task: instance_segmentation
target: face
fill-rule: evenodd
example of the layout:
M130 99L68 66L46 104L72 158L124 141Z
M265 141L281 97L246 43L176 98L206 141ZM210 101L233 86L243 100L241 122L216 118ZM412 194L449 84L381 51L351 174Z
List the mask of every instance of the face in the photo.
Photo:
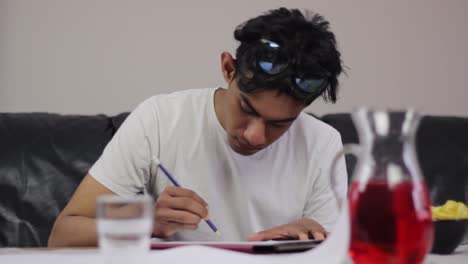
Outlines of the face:
M235 78L235 61L229 52L223 52L221 56L221 66L224 78L228 84L228 89L221 89L216 92L215 97L215 111L217 117L227 134L229 144L233 150L242 155L251 155L265 148L274 142L286 132L297 117L306 106L292 97L285 94L281 94L276 90L259 89L251 93L245 93L240 91Z
M304 105L288 95L280 94L275 90L259 90L252 93L245 93L240 91L235 81L232 81L227 90L223 91L221 99L221 104L223 116L221 122L227 134L229 143L233 150L242 155L251 155L265 148L274 142L286 132L297 117L304 108Z

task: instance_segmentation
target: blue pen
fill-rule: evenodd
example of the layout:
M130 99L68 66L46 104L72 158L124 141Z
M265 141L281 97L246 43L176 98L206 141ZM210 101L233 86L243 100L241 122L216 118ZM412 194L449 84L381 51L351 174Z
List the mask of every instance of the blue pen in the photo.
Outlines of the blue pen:
M172 183L174 185L177 187L181 187L180 185L172 176L166 169L159 160L155 157L152 157L153 160L157 165L164 173L167 177ZM204 219L205 221L214 232L219 236L221 235L220 231L217 228L212 222L210 219Z

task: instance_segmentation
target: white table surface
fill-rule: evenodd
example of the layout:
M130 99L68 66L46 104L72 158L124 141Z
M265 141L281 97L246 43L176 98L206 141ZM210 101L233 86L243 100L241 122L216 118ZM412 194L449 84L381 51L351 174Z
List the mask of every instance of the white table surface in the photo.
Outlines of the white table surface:
M441 255L431 254L426 257L426 259L425 263L431 264L434 263L439 264L437 263L446 264L468 264L468 244L466 244L458 247L452 254L448 255Z
M57 249L36 248L0 248L0 258L7 255L11 257L15 255L18 256L37 253L57 253L61 255L65 255L69 254L75 258L78 256L86 257L88 255L93 255L98 253L98 249L94 248L83 249L81 248ZM457 247L456 251L449 255L442 255L430 254L425 258L425 263L430 264L468 264L468 244ZM23 264L20 260L19 262L15 262L15 264Z

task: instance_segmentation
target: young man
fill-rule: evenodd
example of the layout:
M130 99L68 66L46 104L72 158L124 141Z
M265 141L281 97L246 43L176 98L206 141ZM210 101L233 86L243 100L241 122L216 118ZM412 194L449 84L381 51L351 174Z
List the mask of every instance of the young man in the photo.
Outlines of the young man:
M82 182L66 207L56 221L49 240L49 246L88 246L97 244L95 216L96 199L99 195L113 193L123 196L134 196L145 188L155 198L153 237L174 240L213 240L217 238L203 220L209 216L222 233L221 240L265 240L290 238L295 239L324 239L333 226L338 212L330 180L330 169L333 158L342 147L339 133L328 125L301 111L318 97L335 102L338 84L337 76L342 72L340 54L337 50L334 35L328 28L329 23L316 13L305 17L300 11L281 8L252 19L241 25L233 33L240 43L235 58L227 52L221 54L221 69L229 88L198 89L151 97L136 108L120 128ZM154 158L159 159L184 188L175 187L156 166ZM347 182L344 160L340 160L338 170L340 181L338 189L345 194Z

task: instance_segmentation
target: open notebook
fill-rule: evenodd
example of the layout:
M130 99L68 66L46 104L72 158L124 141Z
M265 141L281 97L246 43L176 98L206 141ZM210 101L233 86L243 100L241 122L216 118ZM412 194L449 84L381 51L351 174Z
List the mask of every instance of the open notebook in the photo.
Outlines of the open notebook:
M236 251L251 253L276 253L299 252L308 250L315 247L320 244L321 241L315 240L305 240L301 241L297 240L292 240L270 241L248 242L206 242L202 241L182 242L162 242L158 240L153 239L151 243L151 248L155 250L165 249L184 246L193 245L198 245L218 248Z

